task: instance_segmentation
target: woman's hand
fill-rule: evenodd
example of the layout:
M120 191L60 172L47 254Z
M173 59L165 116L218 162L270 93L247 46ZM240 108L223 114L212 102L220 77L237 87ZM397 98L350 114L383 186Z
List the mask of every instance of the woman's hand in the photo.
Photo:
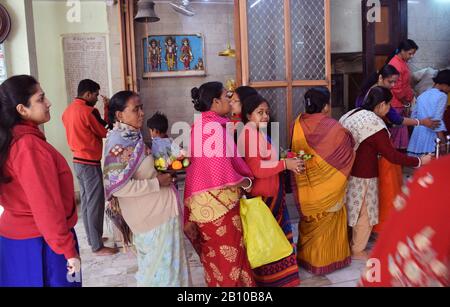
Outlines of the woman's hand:
M441 122L438 120L433 120L430 117L420 120L420 125L421 125L434 130L435 129L439 127Z
M81 270L81 259L78 257L74 258L71 258L67 260L67 266L68 274L72 274L79 273Z
M185 233L191 241L193 241L197 238L198 234L198 228L196 224L192 222L187 222L184 227L184 231Z
M166 187L171 185L173 183L173 179L171 175L172 174L165 173L167 174L159 174L157 177L157 178L159 182L160 186Z
M429 164L432 160L433 156L430 154L426 155L420 157L422 167L423 166Z
M302 159L294 158L292 159L287 159L285 160L286 168L287 169L297 174L303 173L305 169L305 165L303 160Z

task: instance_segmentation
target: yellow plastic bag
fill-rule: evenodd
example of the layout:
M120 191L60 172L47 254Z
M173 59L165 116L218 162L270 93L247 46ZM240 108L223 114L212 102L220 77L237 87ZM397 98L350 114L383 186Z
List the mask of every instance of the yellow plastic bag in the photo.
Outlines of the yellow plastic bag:
M252 269L280 260L292 254L293 248L268 207L260 197L250 199L242 198L240 201L240 212L243 228L244 240L247 251L248 260Z

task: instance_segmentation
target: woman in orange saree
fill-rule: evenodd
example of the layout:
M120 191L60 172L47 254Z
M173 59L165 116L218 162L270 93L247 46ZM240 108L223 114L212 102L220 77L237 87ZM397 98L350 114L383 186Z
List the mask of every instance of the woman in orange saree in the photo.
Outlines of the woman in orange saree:
M297 195L301 217L299 225L298 258L299 265L315 275L324 275L349 265L351 260L347 229L347 216L345 204L345 197L347 182L353 163L355 155L353 148L354 143L351 134L336 121L329 116L330 108L330 92L325 88L313 88L305 94L306 113L299 116L295 123L292 141L292 151L297 152L302 151L314 157L306 161L306 173L295 175L296 187L293 188Z

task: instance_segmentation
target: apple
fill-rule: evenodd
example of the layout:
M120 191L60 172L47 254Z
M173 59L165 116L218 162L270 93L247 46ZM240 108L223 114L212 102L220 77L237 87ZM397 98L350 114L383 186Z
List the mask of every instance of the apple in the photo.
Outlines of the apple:
M296 154L292 152L288 152L287 154L287 158L289 159L293 159L294 158L298 156Z

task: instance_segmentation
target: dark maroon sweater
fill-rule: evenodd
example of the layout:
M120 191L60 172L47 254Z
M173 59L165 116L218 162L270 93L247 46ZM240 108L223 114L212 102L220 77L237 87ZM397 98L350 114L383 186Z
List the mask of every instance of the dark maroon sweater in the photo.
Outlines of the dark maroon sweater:
M416 157L411 157L396 150L393 146L389 137L387 130L383 129L362 142L356 152L356 158L352 170L351 176L362 178L373 178L378 177L378 153L392 163L410 167L415 167L419 166L420 160Z

